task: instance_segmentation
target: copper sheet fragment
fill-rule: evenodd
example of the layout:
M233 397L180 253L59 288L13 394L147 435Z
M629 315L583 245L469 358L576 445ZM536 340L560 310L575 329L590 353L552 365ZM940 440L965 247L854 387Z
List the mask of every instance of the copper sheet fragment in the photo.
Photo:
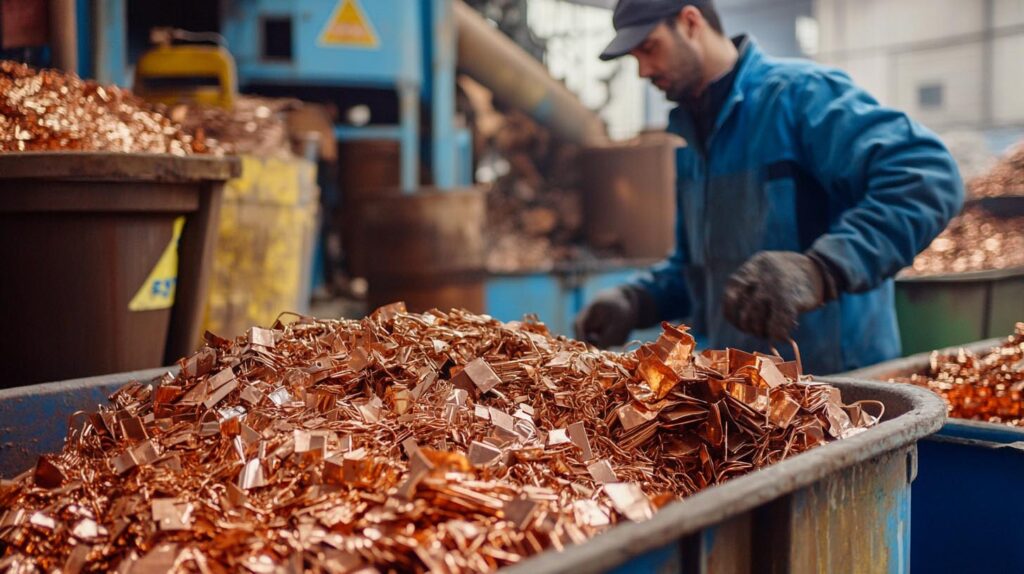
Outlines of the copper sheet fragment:
M259 459L251 459L245 463L238 477L238 487L244 490L248 490L265 486L266 484L262 467Z
M582 456L582 460L587 461L594 459L594 455L583 421L569 424L567 431L571 441L575 445L581 450Z
M269 349L274 348L275 342L274 331L258 327L252 327L249 331L248 335L250 343L255 346L264 347Z
M525 529L528 524L533 517L540 504L535 501L524 498L508 501L504 507L503 512L506 518L519 529Z
M190 528L192 522L193 506L191 503L181 501L177 499L164 499L154 499L151 504L151 512L152 518L158 525L161 530L170 531L186 530Z
M472 466L486 466L496 461L501 457L502 453L501 449L492 445L475 441L470 444L468 453L467 455Z
M60 488L66 479L65 475L61 468L55 464L53 457L47 455L39 456L37 464L34 470L34 483L40 487L49 489Z
M649 500L640 487L632 483L614 483L605 484L603 488L617 511L627 518L635 522L645 521L654 514Z
M501 380L488 363L483 358L477 358L466 365L462 371L452 379L453 384L462 388L466 389L470 388L468 383L472 383L481 393L486 393L501 383Z
M607 511L596 501L588 499L575 500L573 504L574 517L579 524L596 528L601 528L610 525L610 518Z
M618 480L610 464L607 460L599 460L587 466L590 474L597 483L602 484L616 483Z
M569 437L566 429L554 429L548 433L548 440L547 442L548 446L554 446L571 443L571 439Z

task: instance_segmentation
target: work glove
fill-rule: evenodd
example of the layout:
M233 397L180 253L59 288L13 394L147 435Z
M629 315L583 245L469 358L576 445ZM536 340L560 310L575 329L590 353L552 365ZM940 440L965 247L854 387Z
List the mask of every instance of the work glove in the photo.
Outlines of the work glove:
M827 264L815 256L785 251L767 251L755 254L731 276L725 287L723 310L727 320L741 330L764 339L785 341L796 326L799 315L820 307L837 296L836 282Z
M656 304L648 292L638 287L627 285L601 291L577 316L574 323L576 338L602 349L623 345L632 331L647 322L656 321Z

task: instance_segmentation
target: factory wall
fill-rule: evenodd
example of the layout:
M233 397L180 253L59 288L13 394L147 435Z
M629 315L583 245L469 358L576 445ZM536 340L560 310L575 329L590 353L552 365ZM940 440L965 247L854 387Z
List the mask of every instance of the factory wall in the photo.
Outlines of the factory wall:
M842 68L884 103L903 109L930 127L941 132L966 129L982 131L1024 127L1024 76L1020 72L1020 59L1024 52L1024 0L815 0L815 14L819 27L819 60Z

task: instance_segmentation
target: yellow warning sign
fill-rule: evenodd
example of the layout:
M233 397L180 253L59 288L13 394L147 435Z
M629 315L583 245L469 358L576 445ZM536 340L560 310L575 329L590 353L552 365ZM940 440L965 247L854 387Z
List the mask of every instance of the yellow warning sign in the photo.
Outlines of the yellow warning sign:
M174 221L172 238L147 278L129 304L129 310L134 311L144 311L172 308L174 302L178 270L178 245L185 221L185 217L179 217Z
M377 48L379 41L375 30L356 0L340 0L319 37L319 43L323 45L348 46L371 48Z

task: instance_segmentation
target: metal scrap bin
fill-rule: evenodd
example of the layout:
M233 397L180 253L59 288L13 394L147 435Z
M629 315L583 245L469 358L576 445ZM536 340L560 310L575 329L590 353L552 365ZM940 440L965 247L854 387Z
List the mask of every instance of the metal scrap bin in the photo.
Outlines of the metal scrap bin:
M0 332L0 388L157 366L192 351L199 340L221 194L224 181L237 174L237 162L225 158L100 152L30 152L0 154L0 262L4 267L0 287L0 306L5 326Z
M905 277L899 277L896 282L896 306L904 356L1011 334L1018 317L1024 316L1024 267L1009 267L1004 269ZM991 217L1000 219L1024 217L1024 196L1004 196L969 200L966 208L979 207Z
M1024 572L1024 526L1019 518L1024 514L1024 504L1018 493L1024 473L1024 430L987 422L947 419L940 431L919 443L919 476L914 489L912 552L912 564L920 572ZM852 372L847 375L860 379L884 381L921 372L928 367L930 353L923 353ZM978 352L1000 345L1004 339L993 339L967 345L968 349Z
M1013 333L1015 318L1024 316L1024 268L916 277L903 277L896 280L896 306L904 355L909 355Z
M917 442L941 427L946 409L940 398L927 391L909 386L835 379L827 381L840 388L844 401L875 400L885 403L885 418L880 425L850 438L831 443L759 471L732 480L665 507L647 522L623 524L585 544L539 555L508 570L517 573L641 571L728 572L908 572L910 563L911 525L911 485L917 473ZM68 416L77 410L91 409L112 391L131 380L145 380L164 371L154 370L0 391L0 476L9 477L32 467L39 454L60 449Z

